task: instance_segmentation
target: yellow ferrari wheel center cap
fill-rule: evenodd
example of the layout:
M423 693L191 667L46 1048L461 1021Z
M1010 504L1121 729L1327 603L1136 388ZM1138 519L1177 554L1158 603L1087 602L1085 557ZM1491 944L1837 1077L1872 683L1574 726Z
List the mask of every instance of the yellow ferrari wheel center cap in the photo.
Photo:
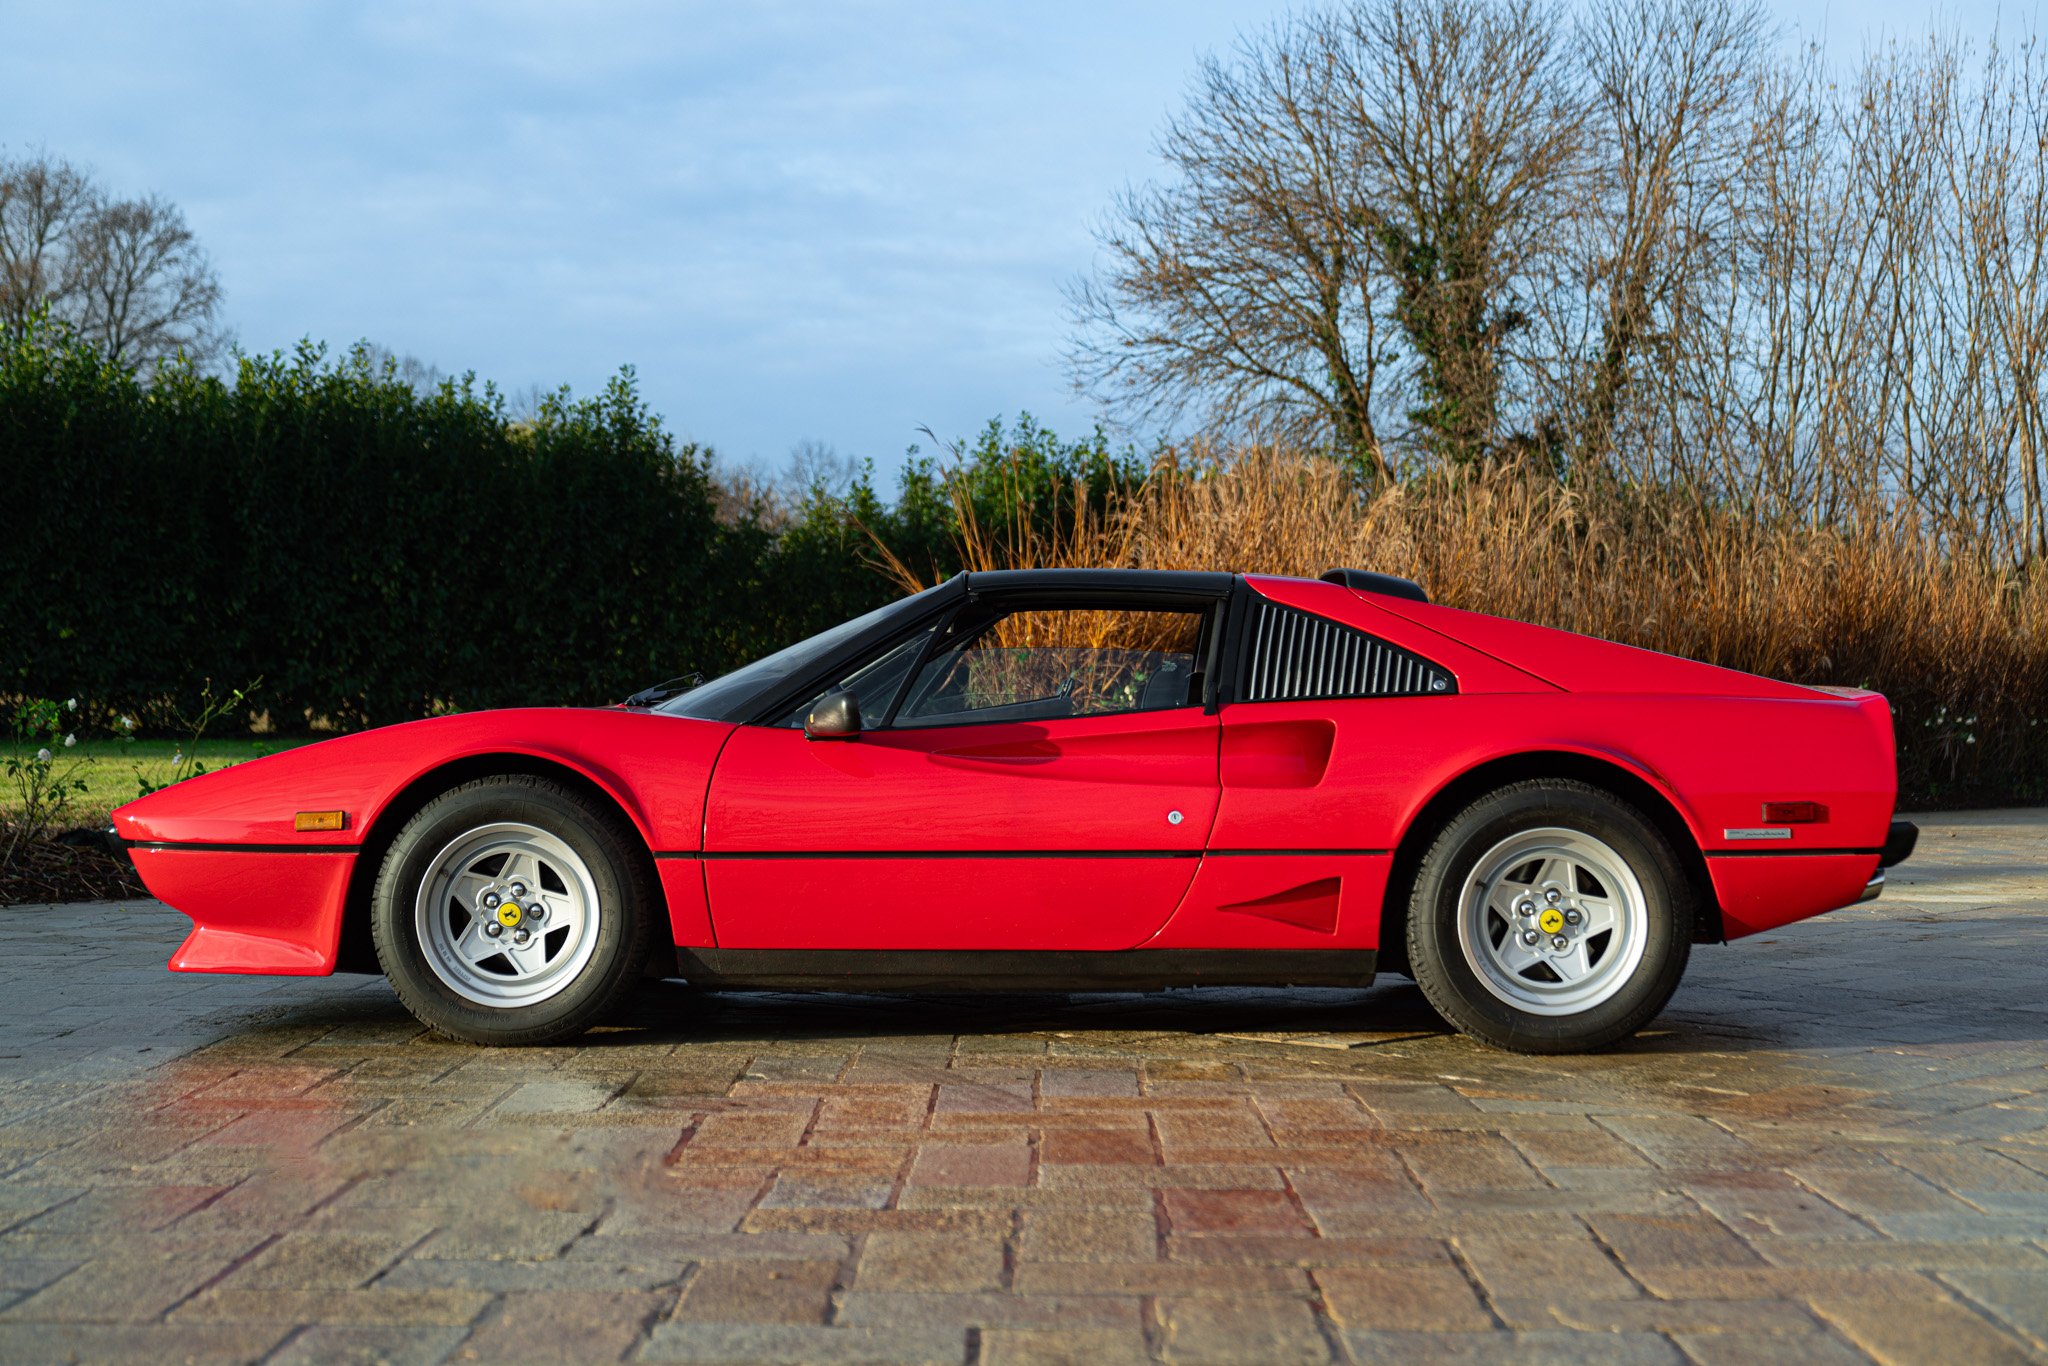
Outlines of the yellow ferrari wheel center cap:
M523 918L522 909L516 904L508 901L500 904L496 913L499 923L506 928L515 928L520 924Z
M1539 918L1539 926L1545 934L1556 934L1563 928L1565 921L1562 911L1555 907L1549 907L1542 912Z

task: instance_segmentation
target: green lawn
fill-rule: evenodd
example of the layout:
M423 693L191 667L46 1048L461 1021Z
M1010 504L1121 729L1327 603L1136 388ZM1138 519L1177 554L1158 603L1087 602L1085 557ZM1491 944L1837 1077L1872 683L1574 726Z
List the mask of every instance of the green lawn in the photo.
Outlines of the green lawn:
M320 737L204 738L194 746L168 740L80 739L73 748L56 751L60 773L75 764L75 776L86 781L86 792L75 798L62 823L68 825L92 823L104 818L113 809L137 797L141 778L161 785L174 775L174 755L184 750L210 771L308 743ZM15 804L17 797L10 786L0 782L0 812Z

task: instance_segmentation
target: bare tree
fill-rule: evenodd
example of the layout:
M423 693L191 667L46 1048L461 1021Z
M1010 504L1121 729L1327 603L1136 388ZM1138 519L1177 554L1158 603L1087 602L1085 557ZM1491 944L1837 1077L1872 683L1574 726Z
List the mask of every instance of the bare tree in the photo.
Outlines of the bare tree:
M775 478L775 486L780 496L793 506L801 506L805 501L819 497L844 500L862 476L862 462L854 456L841 453L828 443L812 438L804 438L791 446L785 466Z
M422 398L431 395L443 385L450 377L437 366L410 353L401 354L384 345L364 340L352 348L351 357L372 376L400 383Z
M1458 461L1482 455L1497 436L1503 344L1526 320L1515 291L1564 204L1575 161L1579 121L1552 25L1522 0L1357 0L1330 16L1292 19L1240 42L1231 60L1205 60L1185 109L1158 146L1171 178L1124 192L1099 234L1103 268L1070 292L1078 329L1070 359L1077 382L1134 418L1173 419L1195 411L1212 427L1248 426L1335 447L1371 478L1393 477L1392 441L1417 427L1431 452Z
M1637 399L1660 387L1670 408L1690 414L1673 472L1709 493L1730 495L1770 516L1828 523L1905 501L1951 549L2024 560L2048 552L2048 509L2042 499L2048 336L2048 66L2031 41L2010 54L1992 45L1978 62L1961 42L1937 36L1919 45L1879 49L1846 81L1825 76L1816 61L1791 68L1756 107L1714 327L1687 326L1672 337L1670 372L1639 385ZM1633 441L1616 446L1617 462L1638 464Z
M0 326L18 330L39 309L61 303L68 285L68 247L78 227L97 207L97 197L84 173L62 161L44 157L22 162L0 161Z
M196 361L210 360L227 341L217 322L222 290L209 260L177 207L158 195L124 201L110 197L75 166L43 155L20 160L0 160L0 326L18 327L45 310L123 365L147 372L180 353Z
M1094 279L1078 282L1069 295L1079 329L1071 359L1076 379L1134 418L1172 421L1193 410L1212 428L1256 426L1296 439L1332 443L1375 476L1391 476L1377 428L1377 384L1384 357L1383 325L1390 294L1377 268L1354 134L1345 127L1340 71L1322 30L1293 21L1241 40L1233 61L1204 60L1186 111L1170 123L1158 149L1173 178L1124 191L1097 235L1107 263Z
M75 234L69 267L80 330L103 346L111 359L136 368L146 368L181 352L195 359L207 359L220 341L212 325L222 296L218 281L204 252L189 229L180 210L159 196L107 203L88 216Z
M1504 363L1511 339L1526 328L1539 265L1576 205L1573 190L1583 179L1583 109L1555 23L1528 0L1361 0L1324 21L1325 44L1336 56L1345 103L1344 125L1357 139L1371 243L1395 291L1393 315L1413 356L1414 420L1425 446L1444 463L1467 464L1496 452L1503 433ZM1524 443L1542 436L1526 431L1514 434Z
M1638 457L1685 446L1669 382L1679 369L1674 347L1707 342L1719 334L1757 119L1770 98L1773 74L1767 18L1750 0L1617 0L1583 15L1574 39L1576 62L1586 84L1586 157L1575 210L1541 250L1552 277L1539 293L1528 361L1542 391L1538 404L1553 413L1576 461L1608 461L1620 422L1633 418L1625 433Z

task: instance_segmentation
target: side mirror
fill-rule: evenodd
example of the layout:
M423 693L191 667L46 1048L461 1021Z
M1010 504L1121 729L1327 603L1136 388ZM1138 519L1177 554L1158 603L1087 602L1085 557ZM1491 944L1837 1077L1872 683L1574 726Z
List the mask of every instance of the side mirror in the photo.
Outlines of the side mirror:
M846 691L836 691L823 696L812 708L804 721L804 732L809 739L853 739L862 731L862 720L857 699Z

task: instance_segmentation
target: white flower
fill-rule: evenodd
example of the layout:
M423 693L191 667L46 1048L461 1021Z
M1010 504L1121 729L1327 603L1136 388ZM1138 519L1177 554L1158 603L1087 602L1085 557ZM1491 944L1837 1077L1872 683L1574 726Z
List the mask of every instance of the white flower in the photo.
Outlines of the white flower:
M67 700L66 706L68 710L75 713L78 709L78 700L74 697Z
M42 748L38 750L36 757L38 763L46 764L53 762L54 757L51 751L47 748Z
M63 742L65 748L75 747L77 740L76 733L67 734Z
M120 719L120 724L123 730L128 731L132 731L136 725L135 717L123 715Z

